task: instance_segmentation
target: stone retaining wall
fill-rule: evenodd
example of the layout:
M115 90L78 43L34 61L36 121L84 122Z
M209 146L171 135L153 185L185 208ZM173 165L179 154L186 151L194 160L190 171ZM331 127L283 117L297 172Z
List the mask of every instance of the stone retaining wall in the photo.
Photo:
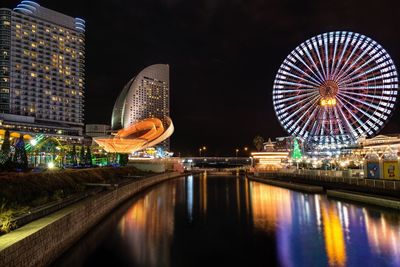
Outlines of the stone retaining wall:
M38 220L32 222L10 233L0 237L0 266L45 266L49 264L53 261L82 237L89 230L116 207L140 191L148 187L169 179L175 178L184 175L176 172L170 173L162 174L136 181L111 191L99 194L65 208Z

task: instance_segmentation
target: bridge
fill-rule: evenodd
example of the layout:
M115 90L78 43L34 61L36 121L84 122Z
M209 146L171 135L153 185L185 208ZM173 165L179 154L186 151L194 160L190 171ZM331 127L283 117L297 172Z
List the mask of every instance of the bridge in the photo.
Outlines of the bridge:
M181 159L186 169L198 168L205 169L225 169L239 167L250 167L252 164L252 159L249 157L182 157Z

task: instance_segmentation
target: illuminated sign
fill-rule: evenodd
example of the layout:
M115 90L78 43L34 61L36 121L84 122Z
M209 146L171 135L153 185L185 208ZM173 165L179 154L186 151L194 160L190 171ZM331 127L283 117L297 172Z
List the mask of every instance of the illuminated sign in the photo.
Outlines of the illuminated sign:
M337 102L338 101L334 98L321 98L320 105L323 106L335 106Z

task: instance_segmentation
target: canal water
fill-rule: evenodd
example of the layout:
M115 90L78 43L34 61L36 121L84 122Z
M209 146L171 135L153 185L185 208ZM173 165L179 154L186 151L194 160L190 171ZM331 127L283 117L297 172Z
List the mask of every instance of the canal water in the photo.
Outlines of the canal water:
M149 189L122 206L96 227L53 264L57 266L167 266L333 266L400 266L400 213L393 211L329 199L323 195L306 194L251 181L243 177L215 177L203 175L185 177L166 182Z

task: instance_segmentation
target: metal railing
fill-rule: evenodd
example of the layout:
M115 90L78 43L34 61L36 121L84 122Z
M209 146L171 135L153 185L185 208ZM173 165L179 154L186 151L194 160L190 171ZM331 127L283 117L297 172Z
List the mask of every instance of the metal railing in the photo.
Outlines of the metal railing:
M400 190L400 180L369 179L363 178L363 170L348 170L342 171L320 170L304 170L290 169L280 170L280 171L276 173L277 176L283 178L297 178L306 180L310 180L333 183L342 183L352 185L369 187L381 189L392 190Z

